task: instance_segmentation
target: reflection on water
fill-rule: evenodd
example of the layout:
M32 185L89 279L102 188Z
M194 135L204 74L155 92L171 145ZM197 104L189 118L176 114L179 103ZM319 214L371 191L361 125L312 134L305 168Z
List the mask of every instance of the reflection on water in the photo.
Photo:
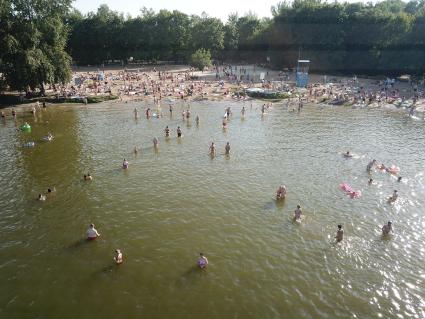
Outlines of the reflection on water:
M413 121L402 114L375 110L355 110L338 107L320 108L308 107L300 113L288 112L279 104L261 117L259 104L244 104L247 110L244 118L239 114L244 102L203 102L190 104L192 119L182 122L182 105L176 104L172 117L164 107L164 118L134 119L134 106L143 114L142 104L108 104L86 107L59 107L41 111L34 117L24 118L34 127L31 134L18 133L17 125L9 119L0 128L1 187L0 203L0 315L6 318L86 318L94 314L106 318L191 318L200 316L210 318L425 318L425 276L424 217L423 212L425 184L423 122ZM372 172L374 183L369 186L366 165L372 157L388 165L395 164L401 168L402 183L388 173ZM84 240L85 229L93 221L102 236L94 242ZM351 199L338 188L342 181L363 193L359 199ZM194 266L200 252L204 252L211 263L207 271L200 271ZM54 185L58 191L44 203L36 202L36 195ZM305 219L301 225L294 224L291 218L297 203L302 206ZM379 228L389 220L393 220L394 234L384 240ZM286 201L274 201L275 189L281 184L288 186ZM125 263L118 267L112 262L115 248L123 249ZM343 223L345 233L343 243L334 244L336 226ZM227 105L234 111L224 131L221 118ZM399 201L389 205L387 198L395 188L399 191ZM217 157L208 156L210 142L216 143ZM56 137L51 143L43 142L42 137L50 131ZM347 160L340 154L349 150L357 156ZM82 182L82 176L89 172L94 178L92 182ZM231 142L230 156L223 156L226 142ZM128 170L120 169L124 157L131 163ZM36 148L22 148L30 139L36 142ZM182 128L183 138L176 138L177 125ZM167 124L172 136L166 140L164 132ZM153 137L159 140L158 151L153 148ZM196 114L200 116L199 126L195 122Z

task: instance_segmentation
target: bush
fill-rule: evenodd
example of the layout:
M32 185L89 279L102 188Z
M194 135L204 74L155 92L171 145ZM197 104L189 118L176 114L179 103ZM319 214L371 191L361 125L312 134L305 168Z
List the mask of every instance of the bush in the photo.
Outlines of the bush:
M192 66L202 71L207 67L211 66L212 65L211 58L211 54L209 50L206 50L201 48L194 52L191 56L190 62L191 66Z

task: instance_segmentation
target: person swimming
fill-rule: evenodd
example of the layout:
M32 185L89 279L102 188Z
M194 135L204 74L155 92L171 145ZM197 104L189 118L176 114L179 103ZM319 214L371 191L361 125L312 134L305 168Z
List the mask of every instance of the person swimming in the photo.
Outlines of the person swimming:
M337 228L338 226L337 232L335 238L337 242L341 242L343 240L343 236L344 232L343 233L342 225L338 225Z
M281 199L285 199L287 191L286 188L286 186L282 185L281 184L277 190L276 195L276 199L279 200Z
M348 158L352 158L353 157L352 153L351 155L349 151L347 151L344 155L344 157Z
M230 144L231 143L227 142L225 148L225 155L230 155Z
M392 223L391 221L387 221L389 222L383 226L382 229L382 235L388 235L393 231L392 228Z
M93 240L100 236L100 235L96 229L95 230L95 226L92 222L89 226L89 227L86 232L88 241L89 240Z
M118 265L123 263L123 255L120 249L116 249L115 251L115 255L113 259L114 259L115 263Z
M297 205L297 207L295 211L294 212L294 221L299 222L301 222L302 218L302 213L301 206L299 205Z
M123 169L128 169L129 165L129 162L124 158L122 166Z
M392 197L391 195L388 200L391 202L395 202L396 201L398 197L398 193L397 190L394 190L393 195L392 193Z
M91 175L90 174L89 172L87 175L84 175L84 180L87 181L91 181L93 179Z
M202 253L200 253L200 256L197 262L198 267L202 269L208 268L207 267L209 263L207 257Z

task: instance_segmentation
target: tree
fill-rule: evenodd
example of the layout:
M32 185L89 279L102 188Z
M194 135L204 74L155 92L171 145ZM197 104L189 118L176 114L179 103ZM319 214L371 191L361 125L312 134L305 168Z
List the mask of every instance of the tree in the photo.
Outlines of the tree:
M44 84L65 83L70 80L71 73L70 64L71 58L65 50L67 38L67 30L63 22L64 15L69 12L71 0L11 0L2 2L0 12L1 30L0 34L2 71L6 82L11 89L26 90L39 88L44 95Z
M206 50L202 48L194 52L191 56L191 65L196 68L202 71L207 67L211 66L212 62L211 61L211 54L209 50Z

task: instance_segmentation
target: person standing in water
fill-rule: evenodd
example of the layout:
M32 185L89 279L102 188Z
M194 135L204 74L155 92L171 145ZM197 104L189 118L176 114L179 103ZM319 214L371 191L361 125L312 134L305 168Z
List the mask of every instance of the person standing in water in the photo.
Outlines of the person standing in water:
M337 228L338 226L337 232L335 238L337 242L341 242L343 239L343 232L344 234L342 227L342 225L338 225Z
M227 142L225 148L225 155L230 155L230 144L231 143Z
M177 136L180 138L182 135L182 131L180 127L181 126L178 126L177 131Z
M172 115L173 109L172 105L170 103L169 108L170 115Z
M368 163L367 168L366 167L367 172L370 172L372 168L376 163L376 160L374 159Z
M123 169L128 169L129 165L128 161L124 158L122 166Z
M203 253L200 253L200 256L197 262L197 264L199 268L203 269L207 268L208 264L208 260L206 256L205 257Z
M276 193L276 198L277 200L284 199L285 199L287 191L285 186L284 185L280 185Z
M167 125L164 131L165 131L165 136L168 137L170 136L170 130L168 126Z
M199 125L200 119L198 114L195 119L196 125Z
M392 229L392 222L390 221L388 221L388 223L382 227L382 233L385 237L385 235L389 235L393 230Z
M241 112L242 117L244 117L245 113L245 108L243 105Z
M116 249L115 252L114 260L117 265L118 265L122 263L123 263L123 255L120 249Z
M134 110L134 113L135 119L138 119L138 111L136 107Z
M302 213L301 206L299 205L297 205L297 207L295 211L294 212L294 221L299 222L301 222L302 218Z
M100 235L96 229L95 230L95 225L92 223L91 223L86 233L87 233L87 239L89 240L93 240L100 236Z
M158 147L159 142L157 138L155 136L153 139L153 144L155 149L159 148Z
M211 156L215 156L216 152L216 150L214 142L212 142L210 147L209 149L209 153Z

